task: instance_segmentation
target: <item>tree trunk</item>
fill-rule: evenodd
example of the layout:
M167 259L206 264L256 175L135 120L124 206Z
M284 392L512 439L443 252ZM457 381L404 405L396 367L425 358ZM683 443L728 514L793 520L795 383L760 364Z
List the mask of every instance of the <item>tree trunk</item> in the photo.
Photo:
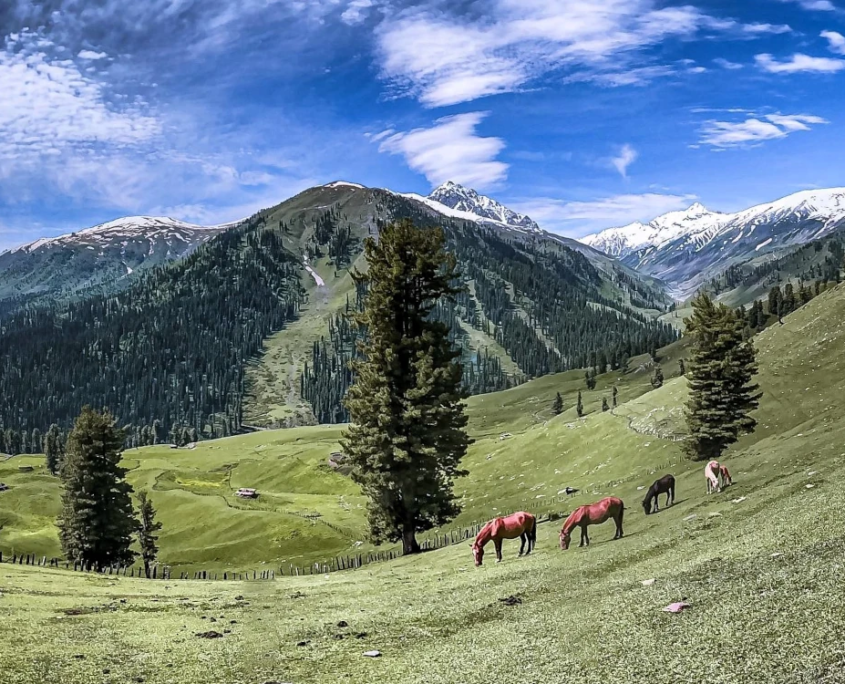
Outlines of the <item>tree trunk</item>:
M403 529L403 555L408 555L418 553L420 552L420 548L415 536L415 530L411 527L407 527Z
M146 578L149 579L151 578L150 568L150 564L148 560L144 558L144 569Z

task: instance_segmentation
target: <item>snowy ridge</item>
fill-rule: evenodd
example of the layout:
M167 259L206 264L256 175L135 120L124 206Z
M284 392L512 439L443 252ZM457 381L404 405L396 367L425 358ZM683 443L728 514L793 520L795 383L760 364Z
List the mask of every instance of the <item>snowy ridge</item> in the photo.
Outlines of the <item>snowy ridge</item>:
M541 232L539 225L528 217L513 211L495 200L464 187L451 181L448 181L433 190L427 198L453 210L470 214L477 220L481 218L514 228L535 232Z
M664 214L645 224L639 222L607 230L582 238L582 242L619 259L627 265L642 273L662 279L668 284L674 296L684 299L710 278L714 277L731 265L815 240L845 228L845 187L802 191L769 203L760 204L735 213L712 212L697 203L685 211Z
M356 183L345 181L339 180L324 185L323 187L330 188L349 187L357 189L365 189L365 186Z
M31 253L39 249L64 246L100 244L104 246L119 239L162 239L175 238L181 240L191 239L203 241L222 231L240 224L243 220L212 226L203 226L182 221L168 217L132 216L117 219L77 231L50 238L42 238L31 243L9 250L9 253Z
M618 228L612 228L581 238L582 242L619 259L646 248L660 248L682 237L690 244L700 249L717 238L731 234L730 239L735 243L754 232L756 226L787 220L813 220L825 222L825 227L832 228L835 223L845 218L845 187L831 189L802 191L770 203L761 204L733 214L712 212L697 202L684 211L671 212L657 217L647 224L637 222ZM817 238L824 234L824 229L817 234Z

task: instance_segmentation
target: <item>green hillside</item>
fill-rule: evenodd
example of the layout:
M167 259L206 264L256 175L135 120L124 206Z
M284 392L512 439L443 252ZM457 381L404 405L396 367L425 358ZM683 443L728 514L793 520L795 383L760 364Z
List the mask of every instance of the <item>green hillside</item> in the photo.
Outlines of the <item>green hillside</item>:
M669 303L658 285L569 240L546 234L531 234L449 218L420 202L383 190L331 185L312 188L201 244L188 258L146 273L123 291L98 293L76 301L35 307L8 315L0 332L0 425L18 432L45 432L53 422L66 430L85 403L109 409L128 430L130 445L220 437L243 432L246 428L340 422L346 418L341 401L350 380L346 364L354 350L354 333L339 315L360 302L348 270L359 266L362 241L391 219L409 218L421 226L443 225L448 235L448 247L457 257L468 290L456 303L440 302L435 314L450 326L455 344L461 348L468 388L473 394L502 389L529 377L590 365L622 365L622 360L674 340L674 331L654 318Z
M600 375L595 391L586 391L580 370L544 377L504 392L477 396L469 399L470 432L476 440L464 461L471 475L456 484L456 492L463 497L464 511L454 525L465 525L532 504L539 511L557 511L614 492L631 499L656 470L671 468L678 474L689 471L693 480L700 479L698 466L684 460L673 437L683 433L681 414L685 382L676 376L684 344L677 343L661 351L659 359L668 382L658 391L650 388L651 362L647 356L632 359L629 372ZM125 457L133 485L149 489L165 525L162 541L162 561L186 569L235 569L273 567L287 562L301 565L357 550L365 552L363 504L350 481L327 466L328 455L337 449L341 426L318 426L256 433L198 444L194 449L147 448L128 450ZM764 394L758 431L743 443L743 448L755 453L761 440L789 433L811 418L831 419L843 362L839 357L843 342L845 291L841 287L824 294L757 337ZM0 478L13 488L0 496L0 549L59 555L53 519L58 505L58 482L44 473L39 461L14 458L0 464ZM257 487L263 495L257 502L244 502L233 496L239 487ZM612 412L601 413L601 398L610 399L613 384L618 385L620 405ZM560 390L566 408L560 417L551 416L552 399ZM582 389L587 417L580 421L575 414L576 394ZM558 493L568 485L582 491L564 503L558 502ZM34 473L17 473L21 462L39 465ZM211 527L208 520L222 521Z
M684 397L684 380L675 377L658 390L639 393L648 369L629 374L621 394L626 400L616 413L594 413L579 422L568 413L549 420L544 412L552 388L577 384L576 377L543 378L532 385L472 399L473 431L481 439L468 459L471 476L466 482L468 513L520 507L566 483L583 489L566 507L613 492L626 500L625 538L613 543L608 525L593 529L589 549L558 550L556 524L541 524L535 554L518 561L515 541L505 546L505 562L474 569L468 549L462 545L348 572L267 582L153 582L4 565L1 601L10 638L0 642L0 682L53 682L127 681L199 683L376 681L479 684L493 680L529 684L561 682L842 682L845 614L841 600L841 561L845 548L840 515L845 502L845 421L838 408L845 368L845 288L828 291L759 336L762 396L758 430L726 455L736 483L721 494L706 496L701 465L682 460L675 442L641 432L671 424L671 411ZM637 505L644 486L669 469L679 480L676 506L646 518ZM277 446L289 458L310 453L319 433L337 428L288 430L289 442ZM148 476L174 459L184 472L199 453L140 451ZM205 445L225 451L242 441L241 454L257 451L263 433ZM205 521L208 544L227 535L227 526ZM678 616L662 612L663 606L682 599L692 606ZM204 489L210 479L180 475L182 487ZM323 496L335 486L316 477L313 496ZM42 476L19 474L16 486L37 485ZM264 461L247 478L271 477ZM217 630L223 638L206 640L196 634ZM382 652L377 660L361 657L370 648ZM300 479L287 479L293 496ZM203 496L183 490L186 500ZM503 428L514 436L499 441Z

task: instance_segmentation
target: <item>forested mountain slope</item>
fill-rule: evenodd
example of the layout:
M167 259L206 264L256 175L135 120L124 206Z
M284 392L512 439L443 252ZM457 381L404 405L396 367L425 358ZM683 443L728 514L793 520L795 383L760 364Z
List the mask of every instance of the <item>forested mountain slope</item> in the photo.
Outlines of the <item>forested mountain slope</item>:
M98 294L74 302L26 308L6 317L0 330L0 420L4 429L44 431L54 422L67 427L85 403L106 407L129 427L131 443L226 434L242 429L245 403L254 400L252 377L263 372L268 340L284 338L291 325L308 325L307 334L294 336L301 361L292 368L290 386L322 423L344 419L340 400L351 379L346 365L355 341L342 311L357 305L358 296L347 271L354 264L360 267L361 240L387 221L407 216L422 226L443 225L464 273L468 290L455 305L444 303L436 313L452 327L454 341L463 348L468 390L482 392L509 386L525 378L586 365L621 366L629 356L659 347L675 338L673 330L653 318L668 302L661 290L595 252L595 262L560 238L452 218L421 202L390 192L342 182L310 189L203 243L187 258L147 273L124 291Z
M126 287L144 270L186 257L199 245L238 223L205 227L165 217L127 217L58 237L41 239L0 254L0 313L40 299L74 296L97 291L106 292Z

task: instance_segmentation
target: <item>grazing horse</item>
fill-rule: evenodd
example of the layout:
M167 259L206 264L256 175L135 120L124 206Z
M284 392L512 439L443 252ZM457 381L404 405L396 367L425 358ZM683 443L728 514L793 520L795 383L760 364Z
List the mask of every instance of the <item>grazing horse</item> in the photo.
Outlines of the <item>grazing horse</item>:
M616 525L616 532L613 539L620 539L623 535L622 525L623 521L624 505L621 499L614 497L607 497L595 503L578 507L565 521L560 533L560 545L563 550L568 549L570 542L572 530L578 525L581 530L581 540L579 546L589 545L589 538L587 532L587 526L603 523L612 518Z
M721 491L721 486L717 475L720 473L720 464L716 460L711 460L705 467L705 476L707 480L707 493L709 494L715 491L717 493Z
M645 498L642 503L646 515L659 511L659 494L665 493L667 497L666 502L667 507L674 503L675 491L675 479L672 474L667 474L654 482L648 490Z
M732 485L732 479L730 473L728 469L724 464L720 464L719 469L719 475L721 482L721 486L723 487Z
M471 546L476 566L481 566L484 553L484 547L491 539L494 544L498 564L502 559L502 540L520 538L522 542L518 556L522 556L527 541L528 549L525 555L529 554L536 544L536 517L528 512L518 512L508 516L495 518L483 526Z

